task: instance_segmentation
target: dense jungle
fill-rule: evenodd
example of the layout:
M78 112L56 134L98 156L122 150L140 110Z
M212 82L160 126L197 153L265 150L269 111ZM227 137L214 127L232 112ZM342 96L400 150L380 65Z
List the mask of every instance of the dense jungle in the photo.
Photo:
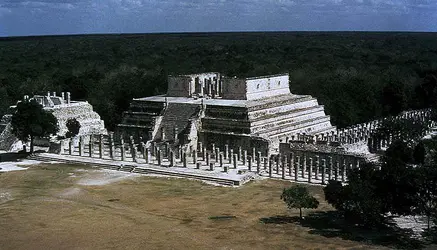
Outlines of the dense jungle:
M290 90L296 94L309 94L317 97L334 125L342 127L397 113L403 110L428 107L434 103L437 81L437 33L315 32L251 32L247 33L199 33L131 34L18 37L5 37L0 39L0 115L24 95L43 94L49 91L70 91L73 100L88 100L105 121L107 128L112 129L121 120L122 112L127 109L132 98L166 93L167 76L172 75L214 71L237 77L256 76L288 72L290 76Z

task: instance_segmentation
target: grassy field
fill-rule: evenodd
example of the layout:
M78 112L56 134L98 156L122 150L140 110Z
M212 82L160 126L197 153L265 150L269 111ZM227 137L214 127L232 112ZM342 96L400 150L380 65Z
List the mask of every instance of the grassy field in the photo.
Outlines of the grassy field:
M239 188L218 187L190 180L127 175L125 173L96 171L88 167L48 164L33 166L25 171L8 172L0 174L0 249L7 249L384 249L379 245L370 245L358 238L328 225L316 225L324 222L324 218L309 217L306 223L299 222L296 218L298 211L288 211L285 205L279 198L283 188L292 184L286 182L270 180L256 181ZM322 214L331 210L330 206L324 202L321 187L309 186L310 191L316 196L321 203L318 211ZM119 180L105 185L91 185L106 180ZM235 216L230 218L220 216Z

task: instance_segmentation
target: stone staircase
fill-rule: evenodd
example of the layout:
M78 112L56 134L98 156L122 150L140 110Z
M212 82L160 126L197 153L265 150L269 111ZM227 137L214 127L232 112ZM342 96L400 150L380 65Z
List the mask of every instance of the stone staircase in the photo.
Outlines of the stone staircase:
M189 104L177 103L168 103L168 104L164 112L162 120L160 129L164 131L164 138L158 138L162 140L173 141L175 137L174 131L177 127L178 134L186 130L190 123L191 118L198 115L200 111L200 105Z

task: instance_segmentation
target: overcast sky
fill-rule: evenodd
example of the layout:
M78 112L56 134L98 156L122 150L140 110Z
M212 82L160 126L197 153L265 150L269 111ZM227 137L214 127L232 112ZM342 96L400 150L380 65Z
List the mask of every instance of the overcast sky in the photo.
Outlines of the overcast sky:
M437 0L0 0L0 36L13 36L92 33L139 33L162 32L241 31L354 31L437 31Z

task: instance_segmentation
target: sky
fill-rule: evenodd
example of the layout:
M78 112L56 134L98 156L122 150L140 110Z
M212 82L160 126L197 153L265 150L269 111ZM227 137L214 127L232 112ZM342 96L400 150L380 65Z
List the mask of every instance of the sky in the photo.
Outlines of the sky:
M437 32L437 0L0 0L0 37L11 36L76 34L105 33L145 33L168 32L214 32L237 31L418 31Z

